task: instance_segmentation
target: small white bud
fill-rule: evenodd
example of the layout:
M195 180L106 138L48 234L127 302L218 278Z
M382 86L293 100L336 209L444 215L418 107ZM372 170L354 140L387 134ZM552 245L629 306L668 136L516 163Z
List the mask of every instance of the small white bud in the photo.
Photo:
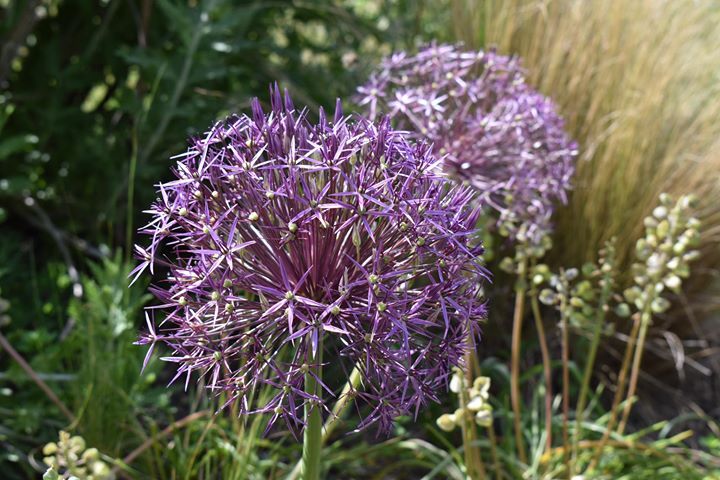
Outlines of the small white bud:
M452 431L456 426L456 419L454 414L447 414L447 413L440 416L436 421L437 426L442 430L448 432Z

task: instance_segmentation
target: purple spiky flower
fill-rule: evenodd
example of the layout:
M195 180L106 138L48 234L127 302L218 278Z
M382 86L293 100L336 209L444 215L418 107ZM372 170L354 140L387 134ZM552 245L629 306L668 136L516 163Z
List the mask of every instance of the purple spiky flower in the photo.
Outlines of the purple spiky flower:
M514 241L538 242L550 229L550 219L555 201L565 202L578 149L564 131L564 125L552 102L527 85L519 61L515 58L499 55L492 51L464 51L460 46L431 44L413 56L403 53L397 53L383 60L379 68L358 91L358 102L365 107L370 118L390 113L396 128L409 131L434 143L434 153L444 158L446 172L473 185L480 193L479 198L499 213L499 228Z
M265 114L256 98L252 104L252 116L230 116L193 141L187 152L179 156L174 181L159 185L159 198L148 212L153 218L142 231L152 237L149 247L135 247L142 261L134 273L161 268L169 271L166 279L152 289L167 317L141 337L139 344L165 343L173 354L163 359L178 364L177 378L184 377L186 388L193 372L206 379L205 383L212 392L226 391L243 413L271 413L271 424L281 417L294 433L303 429L302 408L308 402L326 409L339 387L317 374L324 393L319 395L306 394L303 377L321 366L311 359L322 357L324 369L346 374L357 364L363 385L351 395L366 408L361 428L376 422L385 431L396 416L414 412L429 400L436 400L453 366L458 365L485 312L480 286L486 275L477 256L483 251L473 230L479 213L471 189L446 180L428 146L411 143L385 120L376 123L342 116L339 102L332 122L320 110L318 123L313 123L275 88L271 90L272 110ZM259 388L265 384L274 391L269 401L257 401Z

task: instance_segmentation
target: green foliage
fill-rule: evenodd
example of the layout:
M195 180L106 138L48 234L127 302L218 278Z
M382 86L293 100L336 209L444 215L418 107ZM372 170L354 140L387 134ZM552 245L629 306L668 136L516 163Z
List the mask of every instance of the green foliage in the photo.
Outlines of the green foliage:
M79 418L75 427L90 444L111 455L118 455L136 442L142 427L139 423L141 412L147 415L160 412L169 407L169 393L160 386L152 387L157 375L156 365L151 361L143 376L139 375L145 352L133 344L137 337L137 319L149 298L143 284L128 288L131 265L124 264L118 252L113 259L105 259L99 264L91 264L92 277L83 281L84 299L72 298L67 312L75 324L65 346L66 370L75 372L76 378L68 392L69 402Z

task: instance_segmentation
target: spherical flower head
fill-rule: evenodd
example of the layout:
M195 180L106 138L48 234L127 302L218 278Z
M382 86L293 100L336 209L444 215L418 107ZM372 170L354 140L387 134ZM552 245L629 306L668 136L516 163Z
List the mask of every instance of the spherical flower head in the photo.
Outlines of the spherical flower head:
M332 122L320 111L318 123L309 121L305 111L296 110L286 92L284 101L276 87L272 92L272 110L265 114L256 98L252 104L252 116L234 116L220 122L179 157L173 181L159 185L159 198L149 211L153 220L142 230L153 238L148 248L135 247L142 260L135 273L161 265L170 271L166 279L152 288L167 316L158 326L148 319L148 331L138 343L147 344L165 343L173 353L164 360L176 363L187 385L193 372L205 377L208 388L215 392L225 391L242 413L269 413L272 421L283 419L294 433L302 430L302 410L306 401L327 410L340 386L327 383L327 376L320 379L324 395L306 394L304 375L322 368L348 374L355 364L361 373L362 387L349 393L365 407L361 428L374 423L386 431L396 416L416 412L424 403L435 399L477 333L477 322L486 314L481 294L485 273L477 257L483 252L474 229L478 214L472 189L446 180L427 146L411 143L384 120L377 123L342 116L339 104ZM258 400L256 394L264 384L274 392L270 399Z
M516 242L538 243L550 230L550 219L555 201L565 202L578 149L564 131L564 125L552 102L528 86L518 60L489 51L464 51L460 46L431 44L413 56L403 53L397 53L385 59L378 69L358 91L357 101L365 107L370 118L390 113L397 128L410 131L433 142L435 154L443 157L446 171L476 188L482 201L497 211L502 232Z

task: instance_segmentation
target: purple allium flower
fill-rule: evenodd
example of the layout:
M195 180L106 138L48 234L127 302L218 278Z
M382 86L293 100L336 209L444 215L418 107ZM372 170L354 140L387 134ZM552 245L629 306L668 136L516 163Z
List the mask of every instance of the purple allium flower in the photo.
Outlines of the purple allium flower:
M294 433L302 429L302 408L306 402L333 402L337 386L323 383L323 399L304 392L304 375L315 366L309 361L321 352L325 367L347 372L357 363L363 384L353 396L370 407L360 427L376 422L386 431L396 416L412 412L438 395L452 367L458 365L485 312L480 286L486 275L477 258L482 251L473 232L478 213L472 190L445 179L434 156L424 144L411 144L384 120L378 123L342 117L339 101L333 122L320 111L318 124L309 121L305 112L295 110L286 92L284 100L275 86L270 113L264 113L257 99L252 102L252 116L231 116L194 141L177 163L174 181L159 185L159 198L148 212L153 218L142 231L152 237L149 248L135 247L143 260L134 273L160 266L170 271L166 279L152 289L167 317L141 337L140 344L166 343L174 353L163 360L178 363L176 379L184 376L186 387L193 371L206 378L208 389L227 392L243 414L271 413L271 425L281 416ZM261 404L254 395L263 383L275 389L271 399Z
M552 102L527 85L518 60L492 52L464 51L459 46L431 44L414 56L399 52L385 59L380 67L358 91L358 102L366 108L370 118L390 114L397 128L414 132L416 137L428 139L434 143L434 152L445 159L445 169L451 174L472 184L480 193L479 198L499 212L499 226L512 240L538 242L550 229L550 218L555 200L565 202L570 180L573 173L577 147L564 132L564 125Z

